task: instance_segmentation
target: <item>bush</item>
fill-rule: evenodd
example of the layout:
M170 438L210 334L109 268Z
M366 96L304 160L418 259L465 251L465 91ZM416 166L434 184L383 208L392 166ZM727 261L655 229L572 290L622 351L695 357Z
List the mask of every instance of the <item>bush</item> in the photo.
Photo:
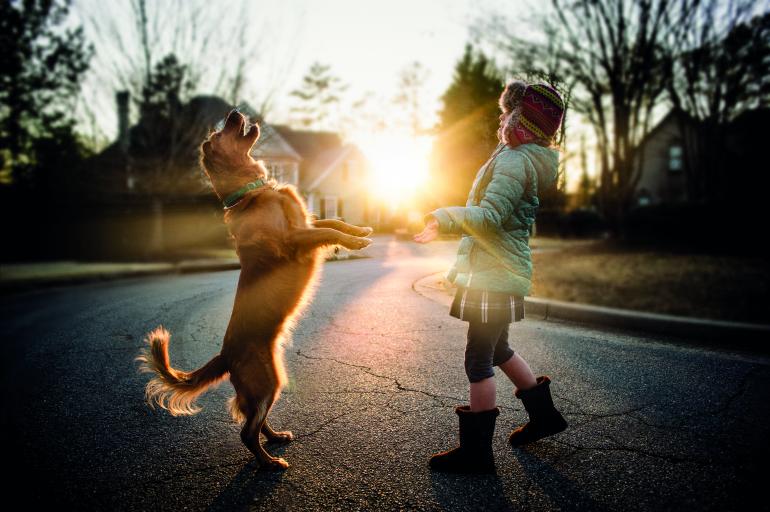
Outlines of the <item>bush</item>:
M538 212L536 220L536 230L538 235L566 237L587 238L593 238L603 235L607 228L606 223L600 214L593 209L579 208L566 213L553 209L545 209Z
M764 251L763 244L750 244L748 237L757 234L753 228L756 223L758 212L735 204L712 205L706 204L662 204L635 208L630 211L623 225L623 238L631 242L665 244L669 246L723 253L738 253Z
M593 209L579 208L566 213L563 225L564 236L577 237L582 238L597 237L602 235L606 232L607 228L606 222L600 214Z

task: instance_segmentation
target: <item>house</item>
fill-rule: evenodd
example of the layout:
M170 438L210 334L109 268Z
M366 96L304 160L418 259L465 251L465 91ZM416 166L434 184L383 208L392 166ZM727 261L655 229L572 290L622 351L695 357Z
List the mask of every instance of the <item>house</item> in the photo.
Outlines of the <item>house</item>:
M644 206L665 203L679 203L687 201L687 194L685 166L685 141L690 140L685 135L690 136L696 131L696 123L690 118L684 114L671 111L650 131L640 145L637 155L637 166L641 166L640 177L635 194L635 206ZM683 136L682 127L690 132Z
M216 245L227 237L221 221L221 205L212 192L210 184L199 164L199 146L211 129L217 129L233 106L217 96L197 96L185 103L162 105L172 113L143 112L136 124L129 124L129 95L123 92L117 94L118 138L87 162L85 171L88 178L83 187L84 201L94 207L93 216L104 220L104 230L116 254L144 244L158 251ZM295 131L283 126L272 126L246 105L239 109L260 124L261 136L251 150L251 155L265 164L270 176L280 182L294 185L306 199L310 211L320 218L340 218L356 224L369 224L369 208L367 191L368 167L365 157L355 146L343 143L338 134L326 132Z
M635 194L635 206L641 206L660 204L679 204L694 201L694 191L703 186L705 180L712 179L718 188L728 174L740 173L742 183L752 183L740 192L745 202L750 195L753 202L762 202L765 192L770 185L767 175L764 171L764 134L770 120L770 109L762 108L745 111L729 122L721 132L725 136L724 144L721 148L725 168L721 170L723 177L702 175L706 171L699 149L709 142L703 125L683 112L671 111L655 126L640 144L636 164L641 166L641 175ZM701 179L700 183L688 183L688 179ZM725 184L734 184L728 180Z
M305 198L308 210L321 219L338 218L353 224L364 225L377 224L377 219L370 197L370 166L362 152L354 144L344 144L337 133L329 132L294 130L284 126L275 126L278 132L301 156L299 189Z
M134 126L129 126L129 98L127 93L121 91L117 96L118 124L118 138L87 163L95 196L111 203L119 202L138 203L149 197L161 198L166 203L209 201L212 196L210 186L199 165L199 146L211 129L216 129L233 106L217 96L197 96L177 108L172 119L144 114ZM252 157L263 161L270 172L278 181L299 185L300 156L273 128L268 125L247 105L240 109L260 124L262 135L252 149Z

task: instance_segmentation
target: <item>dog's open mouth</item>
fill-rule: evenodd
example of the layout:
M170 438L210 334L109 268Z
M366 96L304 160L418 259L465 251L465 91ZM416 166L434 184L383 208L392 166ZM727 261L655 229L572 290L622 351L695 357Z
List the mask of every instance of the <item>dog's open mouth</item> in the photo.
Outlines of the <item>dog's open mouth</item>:
M227 116L216 123L214 127L214 132L222 132L222 133L234 131L239 135L244 135L246 126L246 117L237 110L239 109L233 109Z

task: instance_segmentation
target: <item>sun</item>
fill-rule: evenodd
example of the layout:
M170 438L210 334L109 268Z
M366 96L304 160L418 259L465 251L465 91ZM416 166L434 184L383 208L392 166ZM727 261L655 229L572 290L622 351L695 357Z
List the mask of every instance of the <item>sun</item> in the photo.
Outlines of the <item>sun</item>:
M423 136L417 137L396 133L383 133L360 141L359 145L369 161L372 169L369 187L371 194L393 208L406 204L427 183L429 171L429 155L431 150L432 138Z

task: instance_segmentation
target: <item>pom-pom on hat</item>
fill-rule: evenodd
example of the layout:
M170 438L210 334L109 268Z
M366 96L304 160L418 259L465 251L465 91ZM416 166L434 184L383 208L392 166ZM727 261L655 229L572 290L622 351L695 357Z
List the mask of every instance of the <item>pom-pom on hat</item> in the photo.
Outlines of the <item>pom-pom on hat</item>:
M551 143L561 124L564 113L564 103L557 91L547 84L540 83L527 86L521 99L519 116L513 128L513 132L520 143Z

